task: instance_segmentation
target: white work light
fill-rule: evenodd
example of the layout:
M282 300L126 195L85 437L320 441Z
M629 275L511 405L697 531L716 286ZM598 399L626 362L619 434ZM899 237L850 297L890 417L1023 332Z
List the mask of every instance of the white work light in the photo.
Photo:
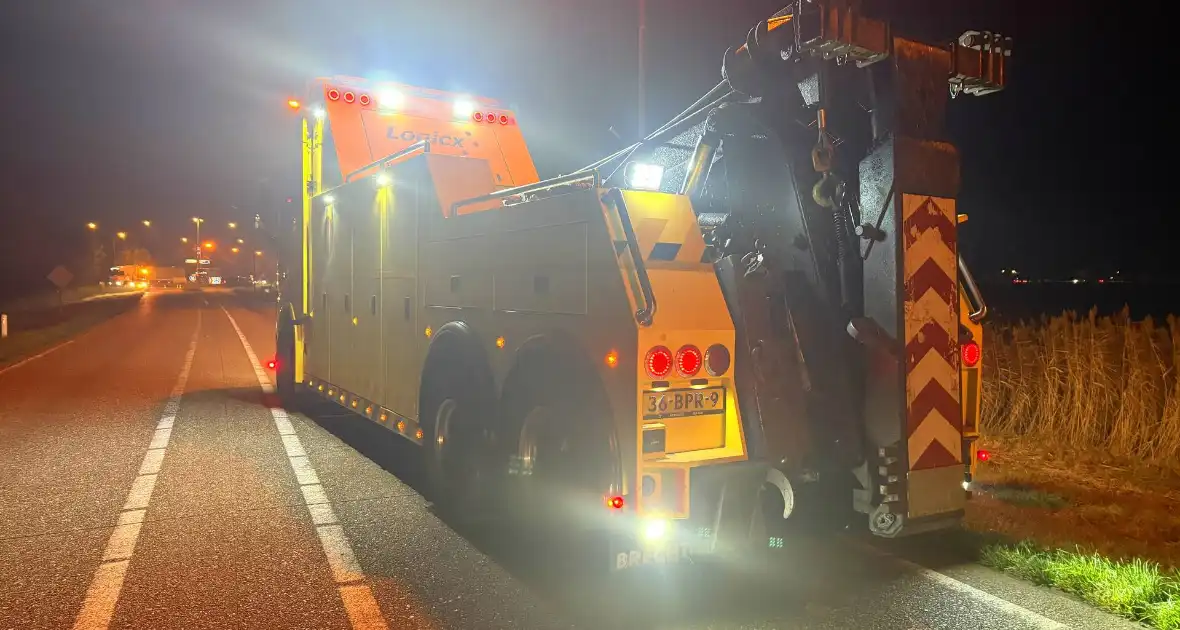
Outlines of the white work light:
M392 179L389 173L382 172L377 175L375 180L378 187L384 187L388 186L392 183Z
M632 189L641 190L658 191L660 188L664 169L662 165L654 164L633 162L629 163L625 171L625 177L628 187Z
M396 90L389 88L384 88L378 91L377 100L379 109L386 110L393 110L401 108L404 104L404 98L402 94Z
M469 118L474 114L475 106L474 102L466 99L459 99L454 102L453 107L453 114L456 119L465 119Z

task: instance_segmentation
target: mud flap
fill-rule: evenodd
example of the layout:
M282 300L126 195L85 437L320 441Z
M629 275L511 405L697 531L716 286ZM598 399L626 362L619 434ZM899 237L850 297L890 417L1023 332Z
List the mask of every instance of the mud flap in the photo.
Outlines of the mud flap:
M757 462L750 462L726 468L717 486L716 503L713 507L708 552L702 559L716 558L765 559L768 551L783 550L785 542L786 521L783 516L792 508L793 496L787 483L784 491L785 478L768 464ZM768 493L781 494L786 506L781 502L770 502L766 500Z

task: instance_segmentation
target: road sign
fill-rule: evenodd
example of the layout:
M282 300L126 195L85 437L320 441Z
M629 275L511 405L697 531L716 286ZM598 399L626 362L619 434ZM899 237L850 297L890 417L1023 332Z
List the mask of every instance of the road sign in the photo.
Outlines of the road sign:
M54 284L59 289L63 289L73 280L74 276L70 271L63 266L59 265L47 276L48 280Z

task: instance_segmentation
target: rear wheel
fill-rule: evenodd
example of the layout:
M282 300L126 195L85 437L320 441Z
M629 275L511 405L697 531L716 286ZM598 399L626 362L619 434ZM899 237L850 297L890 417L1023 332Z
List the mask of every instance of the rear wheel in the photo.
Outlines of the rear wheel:
M297 390L295 372L295 327L289 308L280 308L277 316L276 329L276 391L284 405L294 405Z
M512 509L511 518L532 549L554 551L543 554L553 569L572 570L571 575L606 567L608 555L606 534L610 523L604 501L617 473L609 414L600 402L606 397L591 395L589 386L579 393L554 384L554 371L541 369L522 374L505 394L502 403L503 457L509 461L509 473L501 505Z
M478 457L485 449L479 448L479 419L474 415L486 411L486 407L479 405L474 389L460 382L436 384L435 391L422 411L422 417L425 421L423 452L428 494L430 499L446 509L468 516L477 509L481 492L482 471Z

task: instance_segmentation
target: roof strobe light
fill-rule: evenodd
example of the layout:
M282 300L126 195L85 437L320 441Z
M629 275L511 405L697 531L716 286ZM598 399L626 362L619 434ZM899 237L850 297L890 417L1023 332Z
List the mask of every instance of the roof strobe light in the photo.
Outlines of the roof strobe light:
M453 114L455 118L462 119L467 119L473 116L475 108L475 104L471 101L467 99L457 99L453 105Z
M393 110L402 108L404 104L404 98L401 92L391 88L382 88L377 95L377 103L379 108L385 110Z

